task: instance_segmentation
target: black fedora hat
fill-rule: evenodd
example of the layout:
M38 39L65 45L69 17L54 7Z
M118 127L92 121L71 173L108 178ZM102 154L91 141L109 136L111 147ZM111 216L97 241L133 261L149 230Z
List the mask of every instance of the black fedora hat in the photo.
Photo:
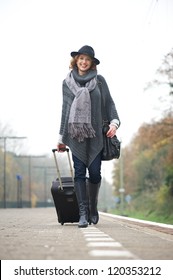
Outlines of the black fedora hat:
M77 51L71 52L71 56L74 57L77 55L82 54L84 54L90 56L92 58L96 65L97 65L101 62L96 58L95 59L95 54L94 49L90 46L86 45L82 47Z

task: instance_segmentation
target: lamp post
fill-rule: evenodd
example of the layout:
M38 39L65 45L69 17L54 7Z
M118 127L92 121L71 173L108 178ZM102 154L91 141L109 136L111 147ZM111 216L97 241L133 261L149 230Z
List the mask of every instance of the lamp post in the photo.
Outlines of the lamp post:
M16 176L17 182L17 204L18 208L22 208L22 179L21 175L17 174Z
M3 167L4 165L3 169L4 173L3 178L3 186L4 194L3 196L4 208L6 208L6 143L7 139L17 139L17 140L21 139L25 139L28 137L24 137L10 136L0 136L0 139L3 139L4 143L4 154Z

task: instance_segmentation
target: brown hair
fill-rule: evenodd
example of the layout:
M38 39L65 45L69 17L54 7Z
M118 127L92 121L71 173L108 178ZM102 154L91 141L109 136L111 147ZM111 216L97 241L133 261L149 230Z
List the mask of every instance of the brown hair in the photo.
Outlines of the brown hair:
M80 55L77 55L71 59L70 63L69 68L72 69L77 65L76 63L79 56ZM91 69L94 70L96 70L96 63L95 65L94 61L92 61Z

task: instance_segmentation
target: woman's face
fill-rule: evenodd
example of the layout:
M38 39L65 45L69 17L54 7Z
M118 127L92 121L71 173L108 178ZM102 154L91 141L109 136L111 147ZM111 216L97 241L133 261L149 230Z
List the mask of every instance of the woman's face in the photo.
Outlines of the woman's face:
M76 63L78 68L79 75L83 75L90 69L92 65L92 61L91 57L87 55L82 54L80 55L79 55Z

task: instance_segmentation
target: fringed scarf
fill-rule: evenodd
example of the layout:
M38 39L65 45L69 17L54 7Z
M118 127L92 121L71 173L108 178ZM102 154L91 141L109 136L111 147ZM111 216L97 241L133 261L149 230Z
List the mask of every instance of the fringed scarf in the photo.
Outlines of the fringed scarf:
M84 141L85 138L91 138L95 137L95 132L92 126L91 121L91 106L90 93L95 88L97 83L96 76L97 73L95 69L83 76L78 75L77 71L78 70L74 69L67 75L65 82L66 81L67 85L72 92L75 96L71 106L68 123L68 131L71 137L77 139L79 143L80 142Z

